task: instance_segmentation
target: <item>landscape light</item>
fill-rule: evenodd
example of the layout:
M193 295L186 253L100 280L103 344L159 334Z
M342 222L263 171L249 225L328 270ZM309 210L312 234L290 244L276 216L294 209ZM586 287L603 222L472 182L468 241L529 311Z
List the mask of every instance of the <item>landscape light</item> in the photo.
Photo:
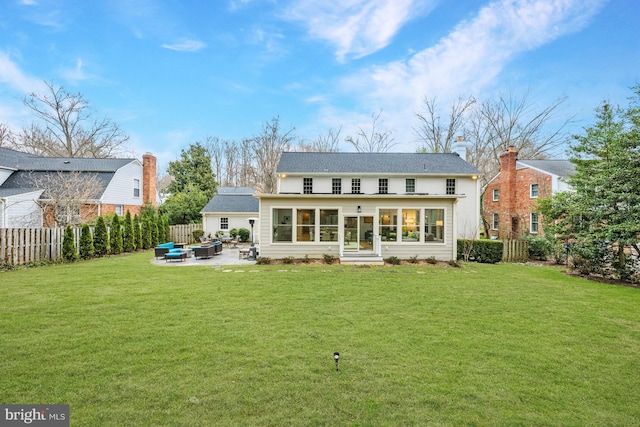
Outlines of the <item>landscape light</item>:
M340 370L339 369L339 356L340 358L339 352L334 352L334 358L336 366L336 371Z

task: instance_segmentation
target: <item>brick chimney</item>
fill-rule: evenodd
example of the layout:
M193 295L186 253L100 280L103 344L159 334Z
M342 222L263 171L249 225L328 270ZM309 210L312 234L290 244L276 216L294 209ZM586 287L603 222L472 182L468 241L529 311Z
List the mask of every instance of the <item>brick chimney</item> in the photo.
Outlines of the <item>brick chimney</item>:
M155 207L157 206L156 200L157 186L156 164L157 162L156 157L149 153L145 153L143 156L143 204L149 204Z
M511 238L514 232L517 232L517 223L512 222L517 220L517 197L516 174L516 164L518 153L513 146L509 146L507 151L500 154L500 183L499 192L501 201L500 224L500 234Z

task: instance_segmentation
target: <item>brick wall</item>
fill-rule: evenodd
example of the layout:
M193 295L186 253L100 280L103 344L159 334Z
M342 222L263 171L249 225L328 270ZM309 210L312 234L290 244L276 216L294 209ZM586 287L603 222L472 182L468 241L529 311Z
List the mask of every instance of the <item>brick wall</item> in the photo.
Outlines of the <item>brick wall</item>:
M501 170L498 176L487 186L483 198L483 208L484 218L488 225L487 235L496 236L500 239L510 239L522 237L530 231L530 220L532 212L537 212L537 199L549 196L552 188L552 177L548 174L528 168L516 169L517 153L511 146L509 150L500 155ZM531 184L538 184L538 198L531 198ZM494 212L499 215L499 225L498 230L492 230ZM538 236L543 234L542 219L539 215ZM493 201L493 190L498 188L498 201Z
M155 157L149 153L143 154L143 204L149 204L155 207L156 206L157 180L157 168L156 164L157 162Z

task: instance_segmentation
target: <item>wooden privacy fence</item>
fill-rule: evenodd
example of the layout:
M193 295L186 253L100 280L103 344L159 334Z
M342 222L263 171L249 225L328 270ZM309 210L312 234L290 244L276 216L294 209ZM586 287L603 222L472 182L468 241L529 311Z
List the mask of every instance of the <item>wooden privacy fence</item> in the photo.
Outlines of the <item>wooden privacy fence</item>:
M529 255L528 242L523 240L503 240L503 253L502 262L525 262L529 260Z
M202 230L202 224L184 224L178 225L170 226L169 240L178 243L193 243L194 239L192 233L195 229Z
M59 261L62 257L62 245L65 228L0 228L0 264L20 265L32 262L49 261ZM185 243L194 243L192 232L193 230L202 228L201 224L170 225L170 241ZM79 240L81 233L81 227L73 228L75 245L79 249ZM91 229L93 235L93 227Z

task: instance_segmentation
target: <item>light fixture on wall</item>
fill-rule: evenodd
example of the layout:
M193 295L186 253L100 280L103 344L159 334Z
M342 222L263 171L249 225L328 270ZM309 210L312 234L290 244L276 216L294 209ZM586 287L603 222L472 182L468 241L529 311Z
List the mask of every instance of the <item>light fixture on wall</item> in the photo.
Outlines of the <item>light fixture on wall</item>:
M357 212L360 213L362 212L362 210L361 206L357 206Z
M436 226L443 226L444 222L441 220L437 220L436 222Z

